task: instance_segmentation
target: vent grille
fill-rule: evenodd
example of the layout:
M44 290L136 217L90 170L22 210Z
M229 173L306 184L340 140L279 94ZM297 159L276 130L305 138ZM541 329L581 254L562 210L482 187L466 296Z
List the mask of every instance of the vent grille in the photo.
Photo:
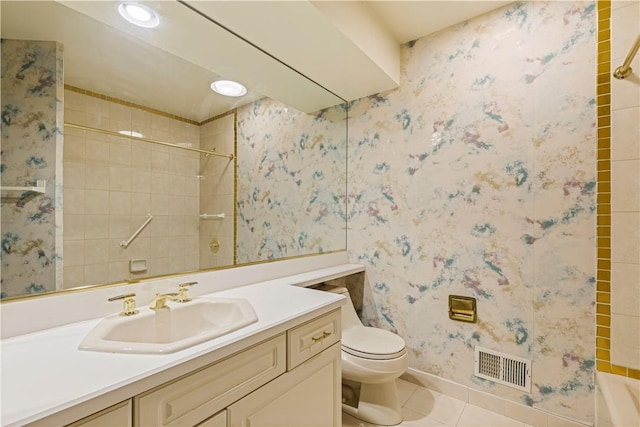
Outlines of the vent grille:
M479 347L475 347L475 371L473 375L501 384L525 391L530 392L531 388L531 360L521 358Z

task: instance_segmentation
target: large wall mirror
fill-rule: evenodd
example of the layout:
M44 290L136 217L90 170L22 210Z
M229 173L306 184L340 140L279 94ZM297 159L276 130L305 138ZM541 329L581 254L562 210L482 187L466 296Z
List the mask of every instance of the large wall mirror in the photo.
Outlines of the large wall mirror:
M119 3L108 1L2 1L2 155L1 164L2 204L2 300L95 285L133 281L172 274L343 250L346 246L346 103L254 46L238 38L197 11L197 5L171 1L143 2L159 16L159 25L153 28L136 27L118 15ZM210 84L219 79L234 79L249 89L242 97L228 97L212 92Z

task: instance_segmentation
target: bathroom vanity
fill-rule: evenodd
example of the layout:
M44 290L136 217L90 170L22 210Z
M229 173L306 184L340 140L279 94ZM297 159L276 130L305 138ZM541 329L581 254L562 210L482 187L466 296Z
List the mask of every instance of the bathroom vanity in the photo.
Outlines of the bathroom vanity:
M171 354L121 354L78 350L78 345L101 319L87 320L2 340L2 426L30 425L115 426L270 426L341 426L340 309L345 297L302 287L362 270L360 265L319 270L200 295L204 297L243 298L249 301L257 314L258 321L234 332ZM111 294L121 291L112 287ZM199 277L201 285L207 277Z
M323 426L340 425L340 407L335 403L340 401L340 314L338 309L316 318L222 360L209 365L71 424L71 426L207 426L211 427L240 426L300 426L304 425Z

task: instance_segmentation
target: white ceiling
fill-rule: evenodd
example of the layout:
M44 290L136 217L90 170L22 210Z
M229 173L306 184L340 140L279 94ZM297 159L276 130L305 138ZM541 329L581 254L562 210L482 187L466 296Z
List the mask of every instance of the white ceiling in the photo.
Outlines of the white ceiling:
M407 1L379 1L375 0L365 2L379 21L399 43L404 43L438 31L445 28L504 6L513 1L459 0L451 0L447 1L437 0Z
M310 78L344 99L350 100L397 87L399 80L399 45L505 5L508 1L357 1L350 2L324 1L215 1L187 0L191 5L268 53L258 50L174 1L151 2L160 8L170 32L146 32L128 27L114 15L115 1L8 1L2 0L2 37L59 41L65 45L65 82L69 84L199 121L266 95L308 112L339 103L339 99L313 84ZM208 83L218 76L238 79L249 86L250 94L239 100L220 96L208 90Z

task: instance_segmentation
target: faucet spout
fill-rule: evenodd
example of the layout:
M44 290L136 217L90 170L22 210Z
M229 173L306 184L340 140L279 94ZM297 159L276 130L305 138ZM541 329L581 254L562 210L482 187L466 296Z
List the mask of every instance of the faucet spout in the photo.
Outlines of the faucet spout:
M164 294L157 294L150 304L150 309L155 310L166 308L170 308L166 304L167 300L176 301L179 299L179 293L166 293Z

